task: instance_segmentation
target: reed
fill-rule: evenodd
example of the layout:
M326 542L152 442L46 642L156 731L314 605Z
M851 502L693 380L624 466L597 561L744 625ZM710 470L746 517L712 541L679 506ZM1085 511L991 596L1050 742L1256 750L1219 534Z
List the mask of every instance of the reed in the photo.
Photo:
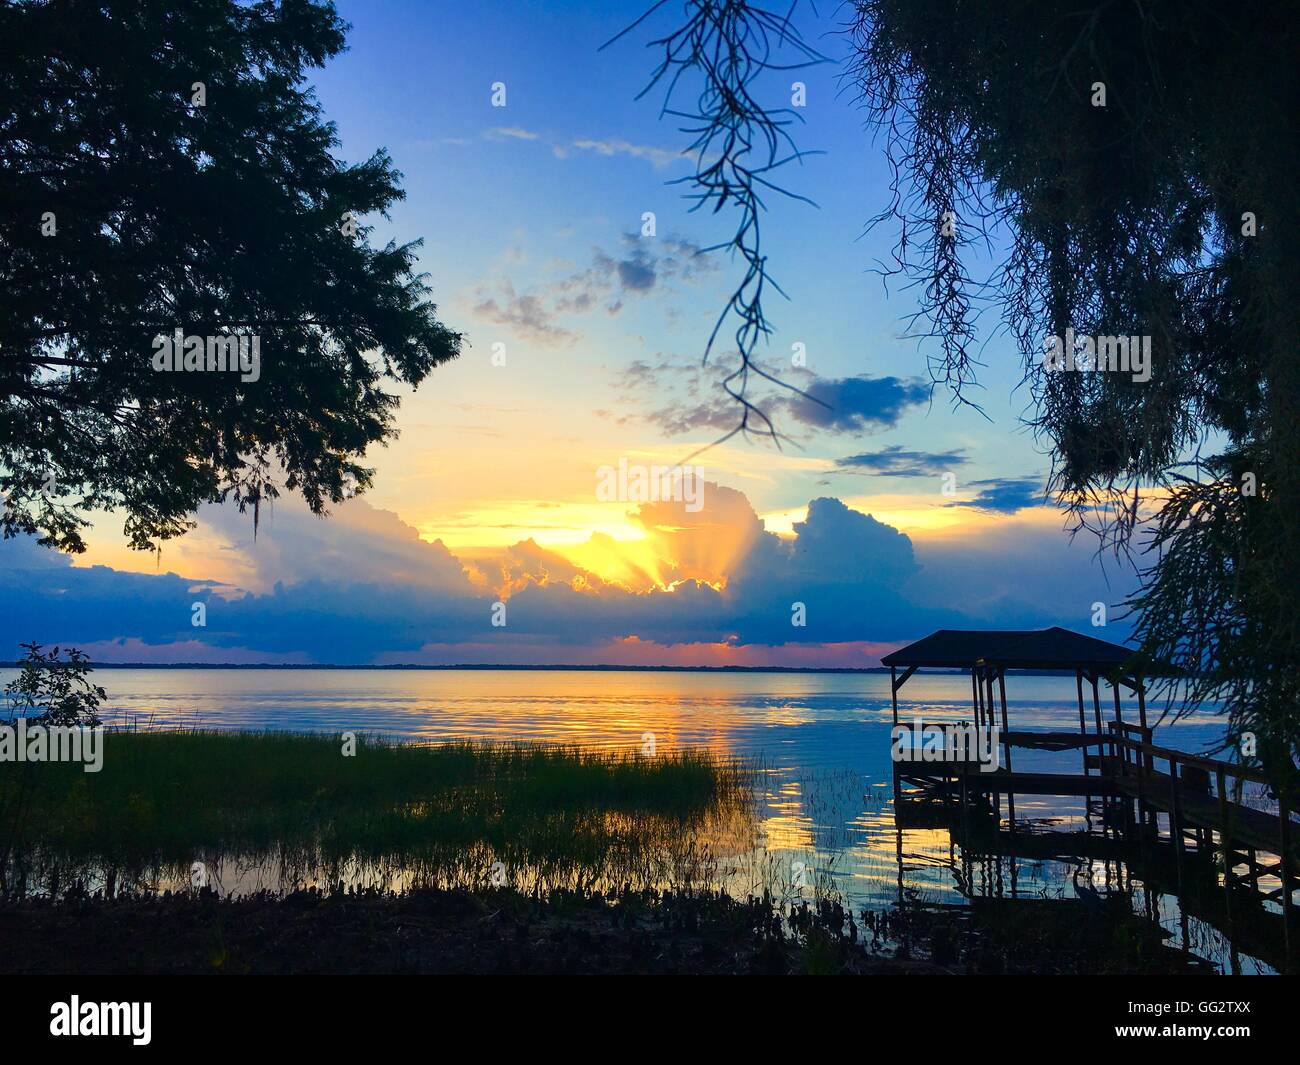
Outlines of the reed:
M358 734L354 755L345 757L341 738L318 733L190 731L111 731L104 737L104 768L93 774L72 763L0 763L0 829L12 839L3 873L7 891L49 890L51 879L88 878L99 886L184 877L195 860L210 868L264 866L286 880L366 876L393 884L485 883L499 861L515 887L589 886L595 883L701 876L719 831L745 833L752 801L748 766L698 750L680 750L656 756L555 746L458 742L420 745Z

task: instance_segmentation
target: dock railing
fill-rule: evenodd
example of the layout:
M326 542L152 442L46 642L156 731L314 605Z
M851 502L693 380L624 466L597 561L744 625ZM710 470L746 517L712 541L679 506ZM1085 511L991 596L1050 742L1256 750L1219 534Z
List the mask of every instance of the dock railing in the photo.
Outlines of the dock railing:
M1180 751L1154 743L1152 728L1114 720L1100 730L1076 732L1002 732L999 746L1057 752L1082 748L1083 775L1011 771L1009 749L1006 768L989 774L970 764L946 762L895 766L895 795L899 800L901 779L917 786L916 801L951 803L964 819L982 797L993 794L995 817L999 794L1011 802L1015 794L1080 795L1107 803L1119 803L1125 833L1134 833L1140 849L1161 839L1161 813L1166 816L1181 895L1189 846L1199 854L1218 852L1222 862L1223 908L1231 929L1235 911L1268 902L1280 906L1285 965L1290 968L1295 934L1294 895L1300 884L1300 852L1288 794L1276 791L1277 812L1248 805L1242 794L1247 783L1268 788L1271 780L1257 769L1221 759ZM1237 892L1243 884L1251 889L1250 898ZM1012 812L1011 833L1016 830Z
M1137 727L1110 723L1111 768L1126 783L1134 783L1140 805L1150 801L1156 788L1167 792L1171 834L1180 853L1183 845L1183 826L1189 815L1188 804L1195 804L1190 818L1198 825L1218 832L1226 888L1237 879L1234 872L1237 865L1236 845L1239 840L1249 851L1248 867L1254 866L1254 851L1261 850L1277 854L1277 864L1257 868L1251 877L1257 885L1260 875L1276 874L1281 886L1264 897L1280 902L1288 937L1290 932L1296 879L1292 874L1292 866L1300 863L1300 857L1293 853L1291 812L1286 794L1277 791L1277 816L1247 807L1241 800L1242 784L1253 783L1267 787L1272 783L1263 773L1239 764L1178 751L1128 736ZM1157 772L1158 762L1168 763L1168 776ZM1233 781L1233 797L1229 797L1229 781ZM1217 799L1217 820L1212 814Z

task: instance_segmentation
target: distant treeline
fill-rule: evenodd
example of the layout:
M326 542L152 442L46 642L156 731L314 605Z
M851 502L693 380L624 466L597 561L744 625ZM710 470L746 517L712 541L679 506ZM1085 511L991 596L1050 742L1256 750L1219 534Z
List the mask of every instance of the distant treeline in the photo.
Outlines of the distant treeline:
M513 671L537 672L554 671L601 672L762 673L791 674L890 674L888 667L685 666L621 665L565 665L469 664L435 665L423 664L336 664L154 663L105 663L95 663L95 669L159 669L286 670L402 670L425 671ZM1073 676L1073 670L1008 669L1008 675ZM967 671L960 669L936 669L927 669L928 675L943 674L964 675ZM21 662L3 663L0 668L20 668Z

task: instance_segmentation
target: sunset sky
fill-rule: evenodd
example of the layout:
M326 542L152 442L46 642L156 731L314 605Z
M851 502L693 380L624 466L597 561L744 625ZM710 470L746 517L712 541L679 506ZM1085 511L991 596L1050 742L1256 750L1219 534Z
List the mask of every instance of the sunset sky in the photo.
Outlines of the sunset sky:
M799 146L824 152L784 171L783 184L817 205L771 197L763 231L771 271L790 298L769 304L775 332L762 364L828 402L830 409L772 391L765 406L790 439L783 449L737 438L697 457L706 481L702 509L599 499L601 466L675 464L734 425L739 413L717 385L735 358L724 346L702 367L703 344L738 274L738 264L698 250L729 237L730 215L693 214L675 179L691 173L679 120L660 117L661 92L636 100L656 61L644 44L673 21L672 7L638 33L600 50L645 3L340 3L351 50L314 78L350 162L386 146L402 174L406 200L375 226L372 243L425 239L420 257L443 321L467 336L464 354L402 400L398 440L371 455L377 486L320 521L286 496L264 517L255 541L250 516L207 506L195 532L152 557L127 550L118 516L99 516L86 555L70 561L24 541L0 543L0 636L13 654L20 639L79 644L99 660L167 662L564 663L875 665L884 651L939 627L1034 627L1058 624L1119 640L1128 634L1115 607L1134 584L1131 572L1096 560L1094 539L1066 535L1062 514L1041 504L1048 462L1020 423L1028 400L1011 338L986 337L981 399L987 418L928 388L924 348L902 336L915 300L871 271L890 254L894 230L864 231L888 198L888 168L834 62L767 83L773 105L788 104L791 80L808 85ZM807 38L833 58L845 52L833 4L803 23ZM1091 628L1094 602L1112 606L1106 631ZM506 107L491 106L492 83L506 83ZM644 213L656 214L656 235L641 236ZM194 602L206 604L206 626L192 625ZM807 353L806 368L791 365L796 343ZM806 626L792 625L794 603L803 603ZM504 625L492 625L495 602L505 602ZM955 477L956 494L942 493L944 474Z

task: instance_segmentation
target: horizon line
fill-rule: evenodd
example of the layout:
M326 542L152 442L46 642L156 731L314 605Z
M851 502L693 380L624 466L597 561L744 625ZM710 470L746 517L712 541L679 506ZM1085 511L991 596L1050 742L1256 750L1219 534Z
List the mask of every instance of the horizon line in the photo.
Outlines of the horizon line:
M438 664L410 663L381 664L369 663L233 663L182 662L168 663L146 662L92 662L93 669L229 669L420 670L464 671L471 670L597 671L743 672L836 673L889 673L888 668L880 665L867 667L801 666L697 665L589 664L541 664L473 663ZM23 662L18 661L0 664L0 668L22 669Z

